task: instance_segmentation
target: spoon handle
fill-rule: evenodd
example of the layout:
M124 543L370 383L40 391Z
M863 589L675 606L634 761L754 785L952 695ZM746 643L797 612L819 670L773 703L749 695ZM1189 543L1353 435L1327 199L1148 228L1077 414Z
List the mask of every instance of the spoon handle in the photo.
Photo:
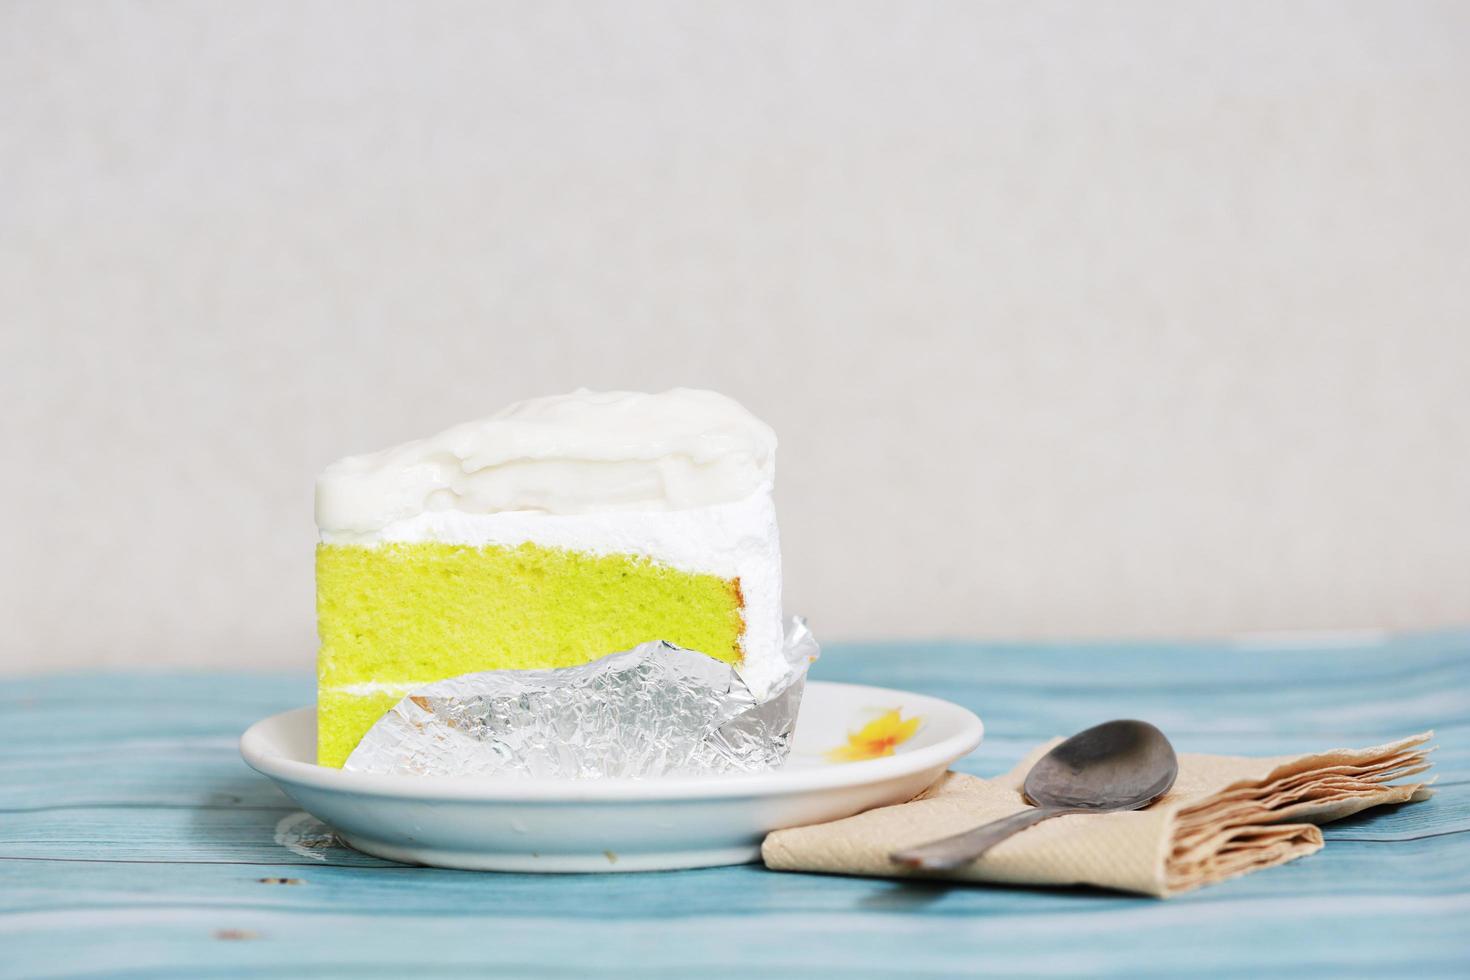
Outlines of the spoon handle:
M894 852L889 856L894 862L911 868L931 870L950 870L977 858L1002 841L1049 818L1078 811L1066 808L1037 807L1026 809L968 831L905 850Z

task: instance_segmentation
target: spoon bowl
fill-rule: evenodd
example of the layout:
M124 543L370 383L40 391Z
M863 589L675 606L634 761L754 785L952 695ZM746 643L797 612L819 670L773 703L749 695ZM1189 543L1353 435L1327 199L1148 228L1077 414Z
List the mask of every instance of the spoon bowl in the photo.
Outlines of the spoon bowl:
M1177 758L1169 741L1159 729L1144 721L1116 720L1090 728L1059 743L1030 769L1023 785L1025 796L1035 806L1106 812L1141 808L1168 791L1178 774Z

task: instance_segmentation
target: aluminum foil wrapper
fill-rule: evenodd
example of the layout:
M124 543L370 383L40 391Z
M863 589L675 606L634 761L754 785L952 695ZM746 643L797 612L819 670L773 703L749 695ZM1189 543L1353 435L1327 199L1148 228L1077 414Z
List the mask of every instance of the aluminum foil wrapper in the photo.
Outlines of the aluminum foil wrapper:
M804 620L795 618L783 644L788 673L765 701L757 701L733 665L657 640L580 666L560 669L491 671L463 675L413 690L371 728L343 766L348 771L413 775L582 778L688 776L761 771L781 765L788 753L808 667L820 651Z

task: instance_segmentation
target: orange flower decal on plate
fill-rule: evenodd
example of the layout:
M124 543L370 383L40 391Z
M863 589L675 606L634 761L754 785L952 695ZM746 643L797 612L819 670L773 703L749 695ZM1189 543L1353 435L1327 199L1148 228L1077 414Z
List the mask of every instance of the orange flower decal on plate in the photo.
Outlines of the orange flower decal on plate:
M919 729L922 719L915 716L904 721L898 708L884 713L855 732L849 732L847 743L831 750L824 755L828 762L849 762L875 759L893 755L896 747L910 739Z

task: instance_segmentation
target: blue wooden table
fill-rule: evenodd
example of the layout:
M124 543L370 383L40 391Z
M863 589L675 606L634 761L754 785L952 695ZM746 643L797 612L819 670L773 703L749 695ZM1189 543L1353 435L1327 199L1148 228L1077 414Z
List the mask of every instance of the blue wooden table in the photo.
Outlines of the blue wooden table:
M459 872L392 865L328 843L271 784L242 765L235 740L253 720L313 699L307 675L93 675L0 680L0 976L159 975L185 977L256 975L426 976L453 971L576 977L599 971L635 977L828 975L889 978L981 972L1027 974L1123 971L1136 974L1470 975L1470 633L1438 634L1276 648L1258 643L1056 646L941 643L829 647L816 677L908 688L957 700L985 717L988 738L959 768L984 776L1007 769L1031 744L1111 717L1134 716L1155 720L1183 750L1262 755L1371 744L1431 727L1438 731L1439 796L1427 803L1367 814L1328 827L1325 851L1292 864L1165 902L1093 891L960 887L774 873L747 867L656 874L550 877Z

